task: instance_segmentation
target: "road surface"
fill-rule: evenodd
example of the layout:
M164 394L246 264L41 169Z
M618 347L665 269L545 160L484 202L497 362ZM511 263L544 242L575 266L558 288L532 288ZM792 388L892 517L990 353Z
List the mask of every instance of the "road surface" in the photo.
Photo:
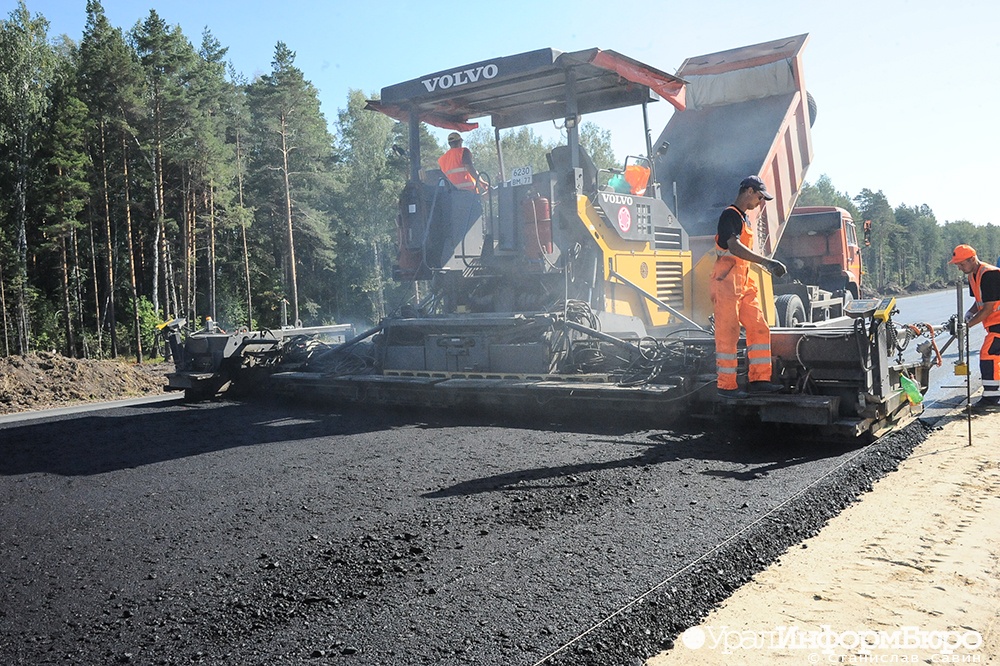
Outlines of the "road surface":
M350 408L323 411L283 405L221 401L197 404L168 400L0 422L0 664L376 664L380 666L471 663L519 666L639 663L795 543L810 535L902 459L925 435L920 423L868 447L817 445L793 430L718 423L708 432L698 423L657 430L586 423L493 421L459 415ZM948 314L933 314L923 300L900 299L898 322L913 308L939 324Z

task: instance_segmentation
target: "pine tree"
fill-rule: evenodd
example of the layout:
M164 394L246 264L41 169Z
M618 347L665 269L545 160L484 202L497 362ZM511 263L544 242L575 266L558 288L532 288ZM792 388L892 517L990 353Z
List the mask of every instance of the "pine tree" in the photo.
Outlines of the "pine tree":
M209 31L205 29L190 87L196 103L192 132L198 151L194 171L199 174L206 204L203 211L207 224L207 251L206 262L208 310L214 320L218 320L218 300L219 254L217 243L221 233L223 238L230 226L226 211L233 205L234 191L231 185L235 178L233 162L233 148L227 142L227 98L231 93L231 84L226 80L224 59L227 51Z
M178 28L172 29L151 9L147 18L132 29L131 36L141 63L146 83L145 113L139 124L143 136L142 147L152 172L151 191L154 223L153 236L153 273L150 284L153 308L160 313L160 295L161 285L164 298L163 315L173 312L182 313L174 285L174 272L169 257L178 254L169 250L177 223L167 215L167 191L175 188L168 186L169 170L176 179L181 160L181 147L191 115L186 90L193 62L193 52Z
M253 211L247 207L245 192L245 184L247 157L247 137L249 130L250 119L246 95L246 83L244 78L236 73L230 65L229 70L229 84L224 101L224 110L227 120L227 134L232 151L236 194L236 201L229 211L229 217L238 229L242 252L241 256L242 278L245 291L245 326L250 329L254 328L253 319L253 288L251 279L250 254L248 239L248 231L253 219Z
M333 251L324 199L329 189L329 164L332 154L332 140L321 112L316 89L294 65L295 54L281 41L276 45L272 72L255 81L248 90L254 137L254 157L252 166L257 216L279 230L274 239L275 247L284 249L276 264L281 267L285 292L291 295L293 322L299 322L301 309L299 275L300 264L315 278L308 283L307 295L315 295L325 271L333 266ZM309 297L308 308L314 316L319 309L315 301Z
M862 218L872 222L872 250L875 256L875 288L879 290L883 289L899 275L895 269L898 256L895 250L903 242L902 234L905 230L896 223L893 211L882 191L874 192L866 188L854 198Z
M127 148L134 135L130 122L134 113L142 82L136 54L126 42L121 29L111 27L99 0L87 0L87 21L79 52L79 76L81 95L89 110L94 131L89 143L95 167L93 182L99 203L98 208L104 243L104 289L96 308L98 319L98 341L104 325L110 331L110 353L113 358L118 356L115 261L120 218L129 223L131 204L128 198L118 198L120 193L127 192L130 184L127 168L129 156ZM134 253L128 252L128 261L133 269ZM133 296L133 310L137 307ZM102 313L101 300L105 305Z
M79 261L76 251L75 237L84 227L79 218L90 195L90 185L86 179L91 165L86 149L86 130L87 109L77 94L72 44L64 44L51 94L51 104L45 142L44 157L47 168L42 187L43 210L45 222L41 233L48 241L49 250L58 256L65 354L70 357L85 355L85 349L78 347L77 330L82 330L82 311L79 299L80 288Z

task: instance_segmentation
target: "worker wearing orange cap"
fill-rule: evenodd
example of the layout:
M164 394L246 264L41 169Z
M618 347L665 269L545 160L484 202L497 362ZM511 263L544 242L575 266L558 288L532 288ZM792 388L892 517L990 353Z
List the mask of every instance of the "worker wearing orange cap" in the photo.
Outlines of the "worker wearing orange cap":
M968 276L971 296L976 300L965 316L966 322L971 327L981 322L986 330L986 336L980 351L980 367L983 385L983 395L973 407L978 411L986 411L997 407L1000 402L1000 271L997 267L980 261L974 248L965 244L957 246L949 263L954 264Z
M461 190L476 192L479 175L473 164L471 152L462 145L463 141L461 135L457 132L451 132L448 136L449 149L438 159L438 163L443 173L454 186Z
M736 201L720 215L715 247L716 260L711 277L711 295L714 311L718 395L725 398L744 398L747 394L739 388L737 380L737 350L741 325L746 329L749 392L774 392L782 390L782 384L771 383L772 367L770 347L770 331L762 313L758 297L758 287L749 273L749 263L758 263L778 277L785 274L786 268L780 261L769 259L753 251L753 230L749 221L748 212L762 206L764 201L774 199L759 176L750 176L742 180Z

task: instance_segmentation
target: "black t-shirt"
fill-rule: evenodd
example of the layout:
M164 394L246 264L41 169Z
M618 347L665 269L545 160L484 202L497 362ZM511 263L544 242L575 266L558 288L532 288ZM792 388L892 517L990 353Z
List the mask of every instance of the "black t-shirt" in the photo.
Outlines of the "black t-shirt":
M717 237L717 244L719 248L724 250L728 249L728 242L731 237L735 237L739 239L744 227L744 218L737 210L732 207L727 207L720 216L718 224Z
M1000 301L1000 270L988 270L982 274L980 285L982 293L983 303L996 301ZM972 291L970 283L970 295L975 296Z

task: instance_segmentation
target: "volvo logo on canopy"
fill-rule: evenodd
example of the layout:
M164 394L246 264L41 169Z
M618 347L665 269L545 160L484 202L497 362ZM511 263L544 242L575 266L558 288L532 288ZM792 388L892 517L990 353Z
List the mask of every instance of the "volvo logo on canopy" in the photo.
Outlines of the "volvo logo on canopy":
M491 63L486 65L457 71L421 80L428 92L433 92L438 89L443 90L476 82L482 79L491 79L496 77L498 73L498 68L496 64Z

